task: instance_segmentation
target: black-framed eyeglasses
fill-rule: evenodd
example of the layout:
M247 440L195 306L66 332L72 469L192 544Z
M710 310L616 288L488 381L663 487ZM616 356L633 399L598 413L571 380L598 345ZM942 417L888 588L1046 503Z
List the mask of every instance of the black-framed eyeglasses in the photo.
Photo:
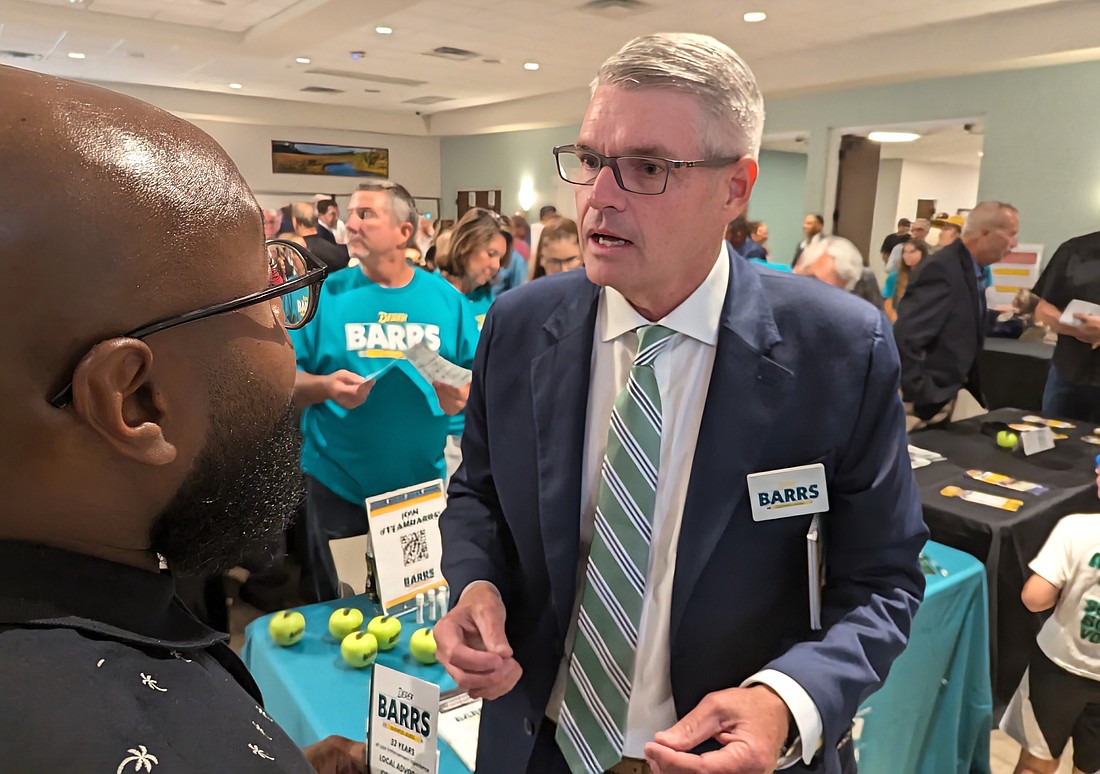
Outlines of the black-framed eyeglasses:
M315 314L322 284L328 273L328 267L307 250L291 242L280 240L268 240L265 245L269 262L269 283L266 289L235 299L153 322L120 335L125 338L142 339L150 335L188 323L235 311L264 302L271 303L275 316L286 328L292 330L300 328L309 322ZM56 408L62 408L72 401L72 377L49 402Z
M564 181L577 185L593 185L602 168L610 167L620 188L628 192L646 195L659 195L665 191L670 171L674 169L697 167L718 168L730 165L740 160L741 156L737 156L698 160L676 160L658 157L640 156L605 156L594 151L574 145L557 146L552 150L556 158L559 174Z

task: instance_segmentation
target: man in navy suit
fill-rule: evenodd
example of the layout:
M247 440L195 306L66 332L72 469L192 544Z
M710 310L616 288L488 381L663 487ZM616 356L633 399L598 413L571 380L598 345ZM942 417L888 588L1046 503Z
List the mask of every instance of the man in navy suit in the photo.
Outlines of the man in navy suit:
M764 109L752 73L735 52L706 35L666 34L637 38L603 64L576 144L555 149L561 176L574 185L586 270L543 279L500 297L486 319L475 364L463 445L464 462L452 481L442 529L443 569L457 603L435 628L440 659L461 687L484 699L477 769L481 774L630 772L752 774L774 770L838 772L853 770L848 730L857 707L882 681L903 647L924 586L917 556L927 536L908 459L896 352L883 316L862 301L811 279L750 266L723 246L724 225L745 212L756 175ZM811 625L806 536L813 515L797 508L768 510L748 494L747 475L813 464L823 465L829 508L822 514L826 568L819 627Z

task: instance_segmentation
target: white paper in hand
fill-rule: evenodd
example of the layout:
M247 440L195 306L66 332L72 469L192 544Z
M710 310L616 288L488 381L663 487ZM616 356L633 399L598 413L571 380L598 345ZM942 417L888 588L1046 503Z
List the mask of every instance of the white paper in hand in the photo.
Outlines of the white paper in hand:
M405 353L406 358L426 380L429 384L440 383L456 388L463 387L470 383L472 375L471 371L449 362L428 346L425 342L421 341L408 349Z
M1083 321L1079 320L1074 317L1075 314L1084 314L1100 316L1100 305L1076 299L1069 302L1060 318L1061 323L1074 327L1082 327Z

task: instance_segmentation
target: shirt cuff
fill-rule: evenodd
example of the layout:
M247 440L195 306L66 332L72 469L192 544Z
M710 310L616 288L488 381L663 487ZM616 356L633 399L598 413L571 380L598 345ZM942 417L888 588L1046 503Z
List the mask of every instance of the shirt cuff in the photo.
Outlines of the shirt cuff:
M810 696L802 686L787 674L775 670L765 669L751 676L742 683L741 687L748 687L755 684L762 684L772 689L786 704L794 719L799 737L782 753L776 769L788 768L800 759L808 766L822 743L822 723L819 711ZM808 745L804 740L813 740Z
M450 609L454 607L470 589L480 585L486 585L492 589L496 593L498 597L501 597L500 591L491 581L485 580L474 580L467 585L460 596L459 599L449 605Z

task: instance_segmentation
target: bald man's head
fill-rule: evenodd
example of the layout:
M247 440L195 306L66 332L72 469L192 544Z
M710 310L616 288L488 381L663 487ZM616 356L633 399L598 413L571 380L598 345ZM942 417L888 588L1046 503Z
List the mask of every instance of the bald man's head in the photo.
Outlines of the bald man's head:
M1018 211L1013 205L998 201L983 201L976 205L969 213L962 231L962 240L974 259L983 266L1001 261L1009 251L1016 247L1019 224Z
M260 210L235 165L209 136L190 124L138 100L99 88L0 66L0 170L0 245L5 281L0 284L0 303L7 312L8 332L0 341L5 378L0 383L0 486L13 494L12 517L0 526L0 536L68 546L145 566L158 548L151 533L177 535L157 519L178 517L180 496L209 496L211 453L222 471L248 468L254 460L224 459L233 450L218 436L234 433L262 444L275 432L286 445L284 419L293 385L293 355L286 333L267 303L132 340L122 334L154 322L257 292L268 286L269 269ZM249 395L250 416L223 415L227 395ZM47 399L72 380L72 404L55 409ZM176 538L170 559L183 567L197 559ZM198 557L199 564L225 557Z

